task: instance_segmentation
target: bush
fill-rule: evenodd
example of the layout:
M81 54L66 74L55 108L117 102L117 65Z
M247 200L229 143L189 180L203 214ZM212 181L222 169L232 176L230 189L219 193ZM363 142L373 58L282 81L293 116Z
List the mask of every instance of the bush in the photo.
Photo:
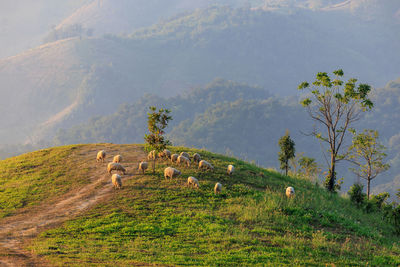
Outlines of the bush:
M359 207L364 203L366 198L366 195L367 194L363 193L363 185L359 183L355 183L352 187L351 185L349 192L348 190L349 197L350 195L350 200L354 203Z

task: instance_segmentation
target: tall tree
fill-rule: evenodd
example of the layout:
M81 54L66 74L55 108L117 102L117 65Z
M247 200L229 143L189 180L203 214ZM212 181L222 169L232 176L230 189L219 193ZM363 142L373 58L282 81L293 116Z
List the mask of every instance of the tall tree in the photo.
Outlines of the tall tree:
M352 141L352 145L349 147L348 152L347 159L351 162L357 166L357 168L350 168L357 176L367 180L367 197L369 200L370 192L370 182L377 177L377 175L389 169L389 164L382 163L387 155L383 152L386 148L378 142L379 135L378 131L374 130L365 130L361 133L357 134L356 131L352 130L353 137Z
M285 135L280 138L278 143L280 147L281 151L277 154L279 155L280 167L283 170L285 170L285 175L289 174L288 173L288 169L290 168L289 163L290 159L295 157L295 145L294 141L290 138L289 131L287 130Z
M164 150L167 146L171 144L170 141L165 138L164 133L165 135L164 129L167 127L168 123L173 118L169 114L171 110L165 109L160 108L157 112L157 108L153 106L149 107L150 111L148 114L148 126L149 134L145 134L145 138L144 138L146 142L145 147L146 151L155 151L153 159L153 174L155 171L155 167L156 155L160 152Z
M330 154L330 162L329 169L325 184L326 188L331 192L335 191L336 171L336 163L344 158L339 153L344 143L346 134L351 124L360 119L361 112L371 109L374 103L367 97L372 88L367 84L362 84L356 85L357 80L353 78L349 79L345 84L341 79L344 73L340 68L332 73L336 76L332 80L326 72L320 72L316 75L316 79L311 85L307 82L301 83L298 87L299 90L309 88L311 95L301 101L302 105L307 108L309 116L321 126L325 129L324 134L316 129L311 134L323 142L328 143L328 151Z

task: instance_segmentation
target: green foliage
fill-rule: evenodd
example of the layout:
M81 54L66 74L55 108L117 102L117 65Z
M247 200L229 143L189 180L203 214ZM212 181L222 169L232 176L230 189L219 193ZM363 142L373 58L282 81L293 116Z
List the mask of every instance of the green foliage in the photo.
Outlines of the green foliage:
M327 189L332 192L335 191L336 183L336 163L344 158L339 153L345 139L345 135L351 124L360 118L361 109L363 111L370 110L373 106L372 101L367 97L371 89L370 85L362 84L356 85L357 79L349 79L343 87L343 82L341 78L345 72L340 69L333 72L336 78L332 79L326 72L321 72L317 73L316 78L311 87L306 81L297 86L300 90L308 88L312 96L301 100L301 104L307 109L310 117L320 125L325 130L325 136L320 132L315 131L311 134L327 144L331 159L330 165L326 182Z
M145 134L146 148L147 151L155 150L157 152L163 151L167 146L167 145L171 145L170 141L165 138L164 133L165 135L164 129L168 126L168 122L173 118L167 114L169 114L171 110L161 108L157 111L156 107L152 106L149 109L152 111L148 113L148 129L151 134Z
M277 154L279 155L280 167L283 170L285 170L285 175L289 174L288 173L288 169L290 168L289 164L289 160L295 157L295 145L294 141L290 138L289 131L286 131L286 134L279 139L278 144L280 148L280 152Z
M383 151L387 149L378 141L379 136L378 131L374 130L365 130L361 133L357 134L356 131L352 131L353 135L352 144L348 149L348 154L347 156L348 160L357 166L357 169L353 168L351 169L357 176L367 180L367 196L369 199L370 191L370 181L374 179L381 173L389 169L390 165L383 162L386 157L386 155Z
M315 159L308 157L304 156L300 158L298 162L300 167L300 171L307 177L311 177L311 176L315 177L319 175L317 174L321 171Z
M359 183L355 183L352 187L351 185L349 192L348 190L348 195L350 196L350 200L358 206L361 207L363 204L366 198L366 194L364 193L363 192L363 185Z

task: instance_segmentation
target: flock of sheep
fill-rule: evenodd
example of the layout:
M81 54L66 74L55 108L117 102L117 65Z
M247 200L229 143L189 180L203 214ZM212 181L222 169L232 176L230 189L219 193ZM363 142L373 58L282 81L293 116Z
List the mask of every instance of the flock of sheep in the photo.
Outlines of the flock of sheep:
M148 153L147 160L153 160L160 158L171 161L171 163L183 164L189 167L191 163L191 158L189 154L185 152L181 152L180 154L172 154L169 150L165 149L165 150L159 153L154 150ZM112 171L122 172L125 176L127 170L120 164L123 159L121 155L117 155L113 157L113 161L107 165L107 169L108 173L113 175L111 177L112 183L115 189L120 189L122 186L122 180L120 174L112 174ZM211 163L201 159L201 157L198 153L194 153L192 158L194 163L198 164L198 169L213 170L214 168ZM178 177L182 172L172 167L168 167L164 169L164 179ZM192 187L199 188L200 186L198 179L190 175L187 180L187 185ZM97 153L96 162L104 162L106 157L106 153L103 149ZM138 171L140 171L144 174L149 165L148 162L142 161L138 164ZM295 196L294 187L286 187L286 196L290 198ZM222 188L222 183L217 182L214 187L214 193L217 194L221 192ZM227 175L231 176L235 172L235 167L232 165L228 165L227 170Z

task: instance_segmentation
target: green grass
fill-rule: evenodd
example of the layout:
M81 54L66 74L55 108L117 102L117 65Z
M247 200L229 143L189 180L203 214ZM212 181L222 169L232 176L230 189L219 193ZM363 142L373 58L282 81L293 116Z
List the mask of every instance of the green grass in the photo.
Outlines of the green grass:
M81 175L85 170L74 168L72 167L70 155L80 146L66 146L48 149L45 149L0 161L0 218L12 215L19 210L26 208L30 208L52 198L63 194L75 187L87 183L86 179L79 179Z
M110 200L93 208L83 215L67 222L57 228L46 231L32 241L29 248L55 265L75 265L82 266L99 265L108 266L152 263L156 264L179 265L235 266L260 265L282 266L287 265L322 266L333 263L338 266L350 265L355 266L398 266L400 262L399 236L393 235L393 226L382 220L380 214L365 214L352 206L348 200L336 195L332 195L308 181L284 176L235 159L199 150L173 147L172 151L198 152L216 167L213 172L200 172L193 166L189 168L178 167L182 172L182 176L173 180L163 180L163 169L170 164L165 162L158 162L155 174L138 175L128 181L123 181L123 189L115 192ZM198 177L201 186L199 190L189 188L184 185L189 174ZM286 199L285 192L286 186L293 186L296 191L295 199ZM215 182L223 183L223 192L217 196L212 193ZM227 164L235 164L236 171L232 178L226 175Z

